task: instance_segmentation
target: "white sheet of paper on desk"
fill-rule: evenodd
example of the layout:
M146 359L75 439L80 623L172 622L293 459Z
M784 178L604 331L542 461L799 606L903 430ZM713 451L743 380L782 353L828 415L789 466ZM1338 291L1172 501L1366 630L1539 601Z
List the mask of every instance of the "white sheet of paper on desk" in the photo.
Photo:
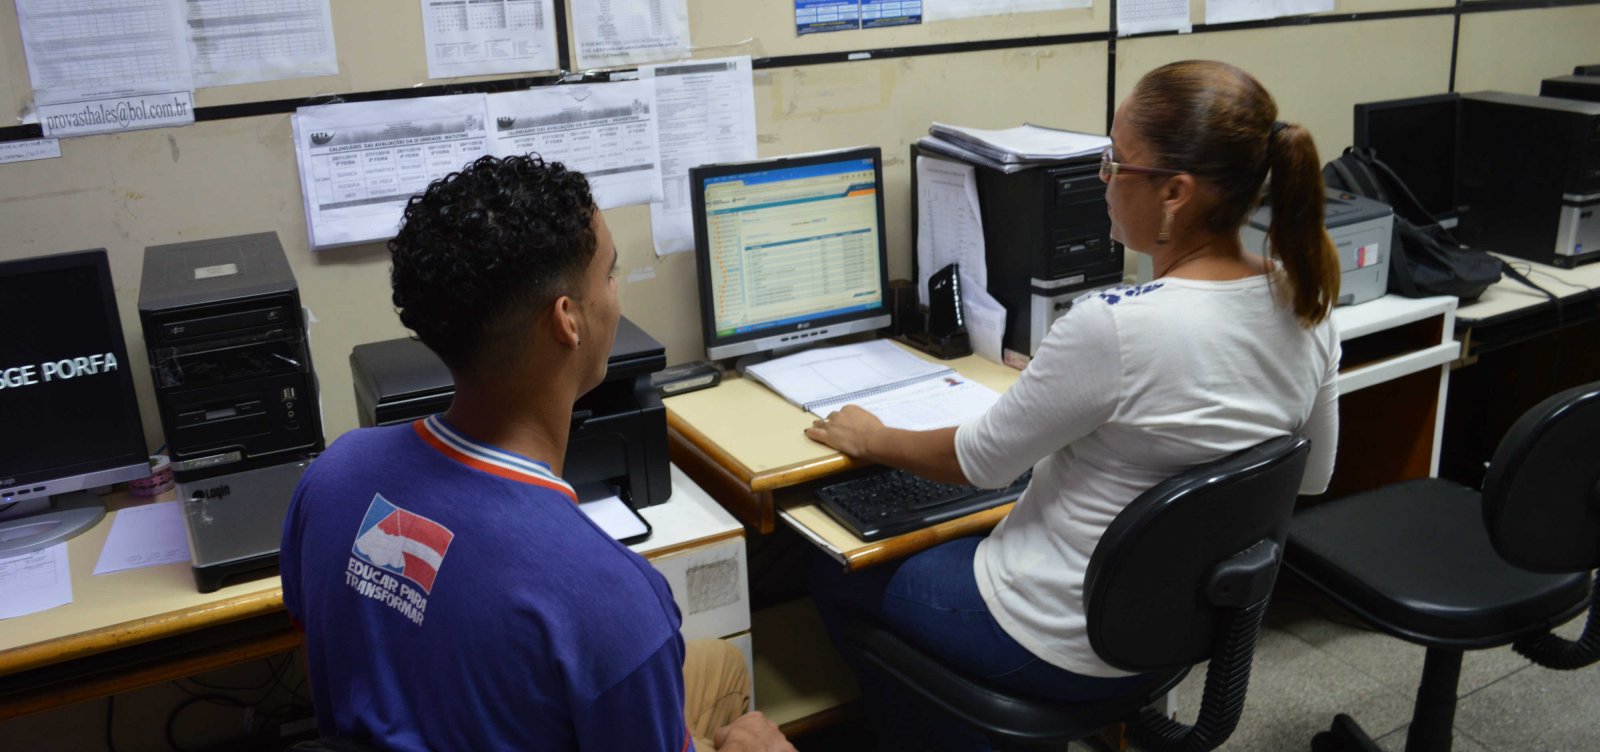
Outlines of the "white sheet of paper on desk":
M689 40L687 0L585 0L571 3L578 69L618 66L636 66L642 63L681 59L689 57Z
M1117 6L1117 23L1119 36L1170 31L1186 33L1192 31L1189 0L1120 0Z
M291 118L311 248L318 249L391 238L398 231L401 215L408 199L433 181L488 153L485 94L456 95L303 107Z
M66 542L51 547L19 556L0 559L0 619L19 617L67 604L72 602L71 576Z
M703 164L754 160L757 156L752 66L748 55L639 68L639 77L655 82L662 179L662 201L651 204L652 233L657 256L693 250L694 241L688 169Z
M114 513L111 528L93 573L97 575L150 566L189 561L190 553L181 510L177 501L168 501L128 507Z
M918 193L918 231L916 241L918 268L917 290L920 304L927 305L928 278L951 262L959 263L964 280L973 283L963 288L963 294L974 285L986 290L987 278L984 236L974 166L920 155L916 162Z
M1205 4L1205 23L1216 24L1260 20L1291 15L1325 12L1334 10L1334 0L1207 0Z
M649 79L608 83L547 87L488 95L489 119L494 125L491 134L491 153L500 157L536 152L549 162L559 162L586 175L598 207L606 209L661 200L662 190L654 82Z
M421 0L429 78L555 70L559 67L553 0L505 0L487 3L456 0Z
M1093 0L923 0L923 17L925 22L940 21L980 16L1007 15L1018 13L1091 7Z
M647 528L635 511L630 508L620 497L613 494L581 501L579 507L595 524L615 539L619 541L645 533ZM580 489L580 499L586 498Z
M952 375L923 382L913 386L862 399L854 403L875 415L888 427L909 430L928 430L958 426L979 417L998 400L999 394L988 387L958 375Z
M239 3L232 0L188 0L183 4L188 17L190 50L196 86L205 87L338 74L338 63L328 0L255 0L249 3Z

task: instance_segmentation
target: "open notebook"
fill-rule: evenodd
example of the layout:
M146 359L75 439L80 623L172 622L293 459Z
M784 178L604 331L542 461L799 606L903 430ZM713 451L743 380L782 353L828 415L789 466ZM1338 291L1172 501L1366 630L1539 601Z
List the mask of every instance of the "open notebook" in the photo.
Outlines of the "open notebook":
M815 348L749 366L744 375L767 385L786 400L821 418L845 405L853 403L873 413L889 427L922 430L959 425L984 413L1000 396L994 390L970 380L943 365L923 360L886 340L871 341L834 347Z

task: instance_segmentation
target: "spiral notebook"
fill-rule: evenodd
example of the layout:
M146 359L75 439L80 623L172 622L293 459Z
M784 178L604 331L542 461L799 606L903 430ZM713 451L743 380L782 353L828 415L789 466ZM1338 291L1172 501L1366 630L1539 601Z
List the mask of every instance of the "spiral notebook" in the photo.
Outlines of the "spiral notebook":
M749 366L744 375L762 383L788 401L820 418L850 403L875 413L887 426L912 430L923 430L959 425L984 413L999 397L998 393L940 364L926 361L884 339L833 347L815 348Z

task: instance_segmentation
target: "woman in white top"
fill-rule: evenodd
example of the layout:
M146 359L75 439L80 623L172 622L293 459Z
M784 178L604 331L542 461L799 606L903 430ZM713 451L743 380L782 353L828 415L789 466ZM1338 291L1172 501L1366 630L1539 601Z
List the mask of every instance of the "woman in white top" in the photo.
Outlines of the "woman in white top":
M1099 537L1125 505L1156 483L1189 468L1282 435L1299 434L1312 440L1312 455L1301 492L1320 493L1328 485L1336 442L1338 338L1328 314L1338 294L1339 261L1323 226L1323 187L1316 148L1304 127L1278 122L1275 102L1254 77L1224 62L1191 61L1165 65L1144 77L1117 112L1101 167L1114 239L1153 258L1155 280L1142 285L1086 295L1055 323L1019 380L985 416L958 428L916 432L885 428L872 414L850 405L807 428L807 435L854 458L900 467L936 480L999 488L1032 466L1033 480L1009 516L988 536L949 542L892 565L841 576L835 567L818 567L811 588L830 630L836 629L841 608L866 612L957 667L1019 690L1068 700L1113 696L1137 681L1095 655L1085 634L1084 573ZM901 720L902 727L879 733L884 748L983 748L932 716ZM1238 231L1261 199L1264 181L1272 212L1270 251L1243 248ZM869 699L890 690L868 685ZM910 738L932 730L930 741Z

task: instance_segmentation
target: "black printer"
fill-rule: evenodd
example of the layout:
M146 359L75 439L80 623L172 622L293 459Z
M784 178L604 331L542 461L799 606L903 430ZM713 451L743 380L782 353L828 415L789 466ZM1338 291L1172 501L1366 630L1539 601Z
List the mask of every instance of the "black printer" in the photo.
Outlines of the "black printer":
M604 381L576 402L563 475L566 481L575 486L603 481L617 487L622 498L635 508L666 502L671 494L665 410L649 376L667 365L663 346L624 316L619 322ZM434 353L416 339L400 338L355 346L350 357L359 422L363 427L404 423L444 411L450 405L454 390L450 372Z

